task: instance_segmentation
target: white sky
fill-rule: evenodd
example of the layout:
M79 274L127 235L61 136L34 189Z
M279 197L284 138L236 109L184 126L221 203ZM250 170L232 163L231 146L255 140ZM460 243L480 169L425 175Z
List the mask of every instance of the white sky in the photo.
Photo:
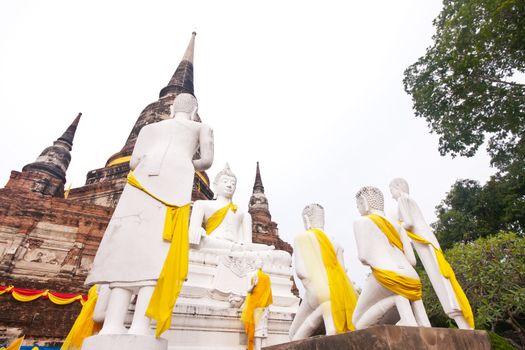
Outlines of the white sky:
M429 134L425 121L414 117L409 96L405 94L402 84L403 71L426 51L434 31L431 23L441 10L441 0L358 1L151 1L21 1L0 2L0 148L4 153L0 166L0 187L6 183L11 170L20 170L61 134L79 111L83 114L75 139L68 179L76 187L83 185L87 171L102 167L110 156L121 149L142 109L157 100L160 89L166 85L183 55L192 31L197 30L195 57L195 90L200 106L199 115L215 132L215 161L208 173L212 179L227 160L239 179L235 202L246 209L253 186L256 161L260 161L263 180L273 219L278 223L281 237L290 242L302 228L301 211L306 204L317 201L326 208L327 233L335 237L346 249L346 262L351 278L361 286L367 270L357 261L351 224L357 216L354 194L363 185L374 185L385 191L387 215L394 215L395 205L388 192L388 183L394 177L405 177L429 221L435 220L434 209L457 178L469 178L484 181L493 173L487 156L482 152L472 159L441 157L438 152L437 136Z

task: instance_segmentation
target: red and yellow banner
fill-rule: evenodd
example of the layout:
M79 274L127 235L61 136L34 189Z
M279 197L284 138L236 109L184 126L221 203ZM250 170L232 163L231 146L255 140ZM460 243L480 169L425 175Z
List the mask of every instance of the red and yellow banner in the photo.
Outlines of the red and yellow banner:
M63 305L70 304L78 300L83 306L88 299L87 295L78 294L70 294L66 293L54 292L47 290L36 290L20 288L16 288L11 285L9 286L0 286L0 295L7 293L11 294L15 300L22 302L28 302L33 301L39 298L43 298L48 299L55 304L59 305Z

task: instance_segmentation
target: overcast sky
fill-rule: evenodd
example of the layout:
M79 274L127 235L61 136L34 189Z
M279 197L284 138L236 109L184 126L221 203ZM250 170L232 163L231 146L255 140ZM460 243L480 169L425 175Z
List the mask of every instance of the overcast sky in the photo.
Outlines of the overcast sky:
M4 154L0 163L0 187L7 182L11 170L20 170L60 135L79 112L84 113L76 135L67 177L74 187L83 186L87 171L103 167L110 156L121 149L142 109L157 100L160 89L166 85L182 57L193 30L197 31L195 54L195 91L200 106L199 115L215 132L215 161L208 173L212 179L227 160L238 177L238 186L234 201L246 210L254 181L256 161L260 161L263 180L273 219L278 223L281 237L291 243L295 234L302 230L301 210L307 203L318 202L326 208L326 232L337 239L345 248L347 268L352 279L361 286L367 272L357 260L351 222L358 216L353 196L361 186L374 185L385 191L387 215L393 215L396 209L388 191L388 183L394 177L405 177L428 220L435 221L434 209L458 177L486 181L494 171L483 151L471 159L439 156L437 135L431 135L424 120L414 117L410 97L402 90L403 71L426 51L434 31L431 23L441 10L441 0L360 1L86 1L18 1L0 2L0 146Z

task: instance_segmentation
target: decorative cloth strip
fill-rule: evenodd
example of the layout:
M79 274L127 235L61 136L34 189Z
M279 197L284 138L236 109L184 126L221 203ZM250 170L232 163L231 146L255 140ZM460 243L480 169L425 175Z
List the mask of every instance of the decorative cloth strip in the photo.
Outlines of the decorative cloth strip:
M330 240L323 231L317 228L312 228L307 231L314 234L320 246L323 262L327 275L330 292L331 307L335 329L337 333L341 333L355 330L352 320L352 316L357 302L358 296L353 287L353 286L344 269L337 258L337 254Z
M375 214L371 214L366 216L373 221L385 235L390 243L392 245L396 247L403 252L404 252L403 244L400 237L399 233L392 224L385 218L379 215Z
M97 285L93 285L90 289L88 295L88 301L85 302L77 318L60 349L61 350L80 350L82 346L84 339L94 334L100 330L102 325L93 320L94 309L98 298Z
M248 350L254 350L254 345L255 327L259 320L263 310L260 308L265 308L272 304L273 300L272 294L270 277L260 269L257 272L257 283L251 292L247 295L241 317L242 322L245 324L245 328L248 340ZM252 279L252 285L254 282Z
M46 298L55 304L60 305L64 305L72 303L78 301L83 305L88 299L88 297L81 294L71 294L55 292L52 292L48 290L36 290L19 288L15 288L15 287L11 285L9 286L0 286L0 295L7 293L11 294L15 300L22 302L28 302L33 301L39 298Z
M148 317L157 320L156 337L160 337L161 334L170 328L173 309L183 284L186 279L188 271L189 248L188 227L189 223L190 205L189 203L180 207L166 202L150 192L142 186L131 170L127 178L130 185L142 191L166 206L167 208L163 232L163 239L171 242L165 261L145 314Z
M422 295L422 285L420 280L405 276L397 273L393 271L385 270L380 269L372 267L372 272L377 281L384 287L389 290L410 300L417 300L421 299Z
M403 296L410 300L417 300L421 299L422 291L422 286L420 280L399 274L396 272L388 270L383 270L372 266L372 272L378 282L384 287L399 295ZM393 225L385 218L376 214L371 214L366 217L371 219L383 233L387 238L390 243L404 253L403 243L402 242L399 233Z
M131 158L131 156L122 156L124 157L120 157L110 162L106 167L109 167L114 165L121 164L127 162L129 162Z
M451 266L446 259L442 250L434 245L429 241L410 231L406 230L409 237L414 241L422 244L429 245L433 248L435 253L440 272L444 278L448 279L450 282L457 299L463 315L471 328L475 329L475 323L473 313L468 299L457 279Z
M222 223L229 210L231 209L234 214L237 210L237 206L232 203L229 203L229 204L218 210L210 216L206 223L206 234L209 235Z

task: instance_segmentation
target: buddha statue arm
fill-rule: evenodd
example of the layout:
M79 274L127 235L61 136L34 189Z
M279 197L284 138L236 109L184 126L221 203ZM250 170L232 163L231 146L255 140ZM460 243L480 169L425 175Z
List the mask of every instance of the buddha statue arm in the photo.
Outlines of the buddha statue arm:
M412 266L416 266L417 261L415 255L413 247L409 238L405 230L402 226L396 225L395 226L398 231L403 244L403 247L404 253L407 259Z
M305 242L306 237L301 235L295 238L294 245L293 255L294 259L295 271L299 279L305 283L303 280L307 279L308 274L307 273L306 268L304 264L303 257L301 252L301 248L308 242Z
M367 223L363 219L359 219L355 221L353 227L357 250L358 255L358 259L365 265L370 266L367 248L369 244L367 239L366 234L370 229L366 227Z
M201 127L199 137L200 155L200 159L193 159L193 164L196 171L200 171L208 169L212 165L214 157L214 145L213 130L207 125L203 124Z
M206 232L202 226L204 219L204 209L202 205L201 206L201 201L196 201L193 206L190 218L189 229L189 243L192 244L198 245L202 237Z
M411 199L406 196L402 196L398 198L397 203L398 201L398 206L399 218L402 222L403 227L408 230L413 230L414 225L414 221L411 214L410 207L410 203Z
M149 133L150 135L149 128L146 126L141 129L138 136L137 140L132 153L129 165L132 172L146 156L145 148L147 148L146 144L146 140L150 139Z
M252 243L252 219L250 214L248 213L244 213L242 224L242 233L241 242L246 243Z
M344 259L344 248L339 244L332 240L334 247L336 251L337 258L342 267L346 270Z

